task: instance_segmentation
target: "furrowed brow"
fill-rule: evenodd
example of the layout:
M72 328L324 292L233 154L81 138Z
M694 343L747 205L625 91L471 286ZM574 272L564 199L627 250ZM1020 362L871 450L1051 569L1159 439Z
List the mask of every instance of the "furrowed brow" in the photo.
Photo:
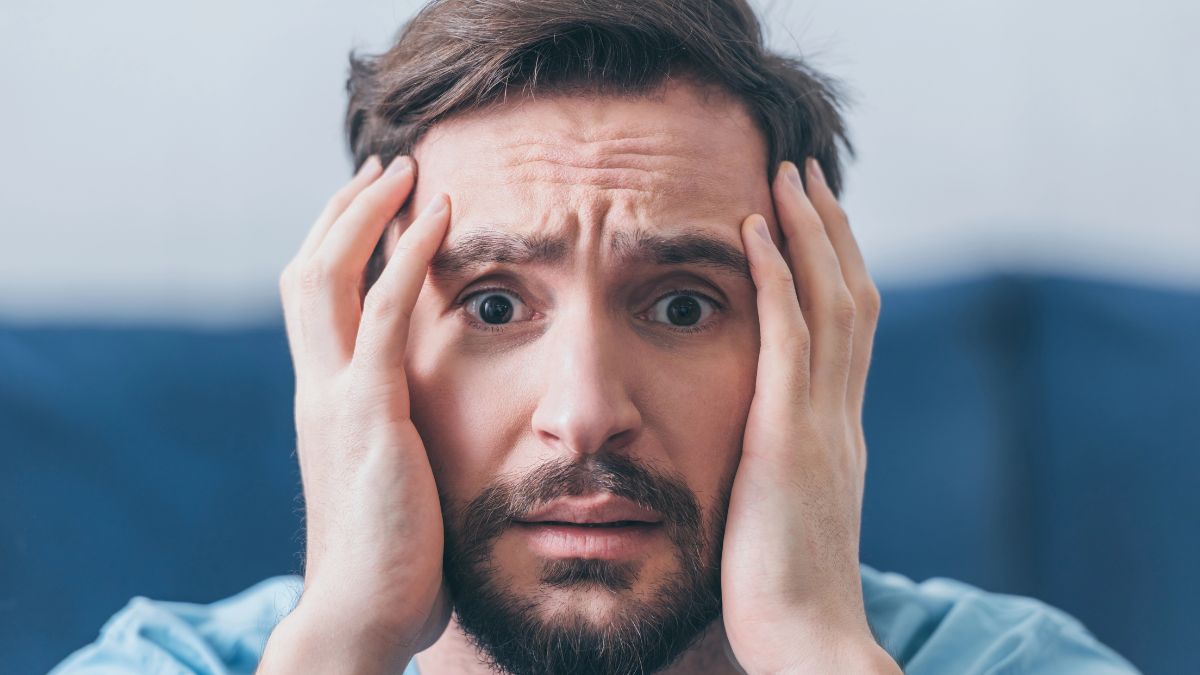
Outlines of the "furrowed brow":
M517 234L493 229L477 229L469 231L458 237L447 250L435 254L430 263L430 275L437 280L452 280L468 276L477 270L491 264L558 266L565 266L570 254L570 244L564 239L546 236Z
M679 232L659 233L639 229L631 233L617 232L611 240L611 248L621 264L652 264L661 266L694 265L710 267L741 277L753 282L747 257L738 247L706 231L697 229L686 229Z
M464 233L446 250L438 253L432 258L430 273L436 280L447 281L464 277L491 264L562 267L568 262L572 247L568 240L552 236L527 235L490 229L478 229ZM752 281L748 260L739 248L706 231L692 229L679 232L661 233L638 230L631 233L617 232L609 242L619 265L651 264L661 266L697 265L710 267Z

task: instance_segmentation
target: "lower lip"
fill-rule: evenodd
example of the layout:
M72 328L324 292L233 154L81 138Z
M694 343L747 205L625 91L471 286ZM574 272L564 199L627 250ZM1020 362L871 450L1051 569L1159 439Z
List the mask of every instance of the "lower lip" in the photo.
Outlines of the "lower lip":
M657 523L608 527L587 527L568 525L533 523L515 523L514 530L524 536L535 553L551 558L567 558L618 559L631 557L643 551L660 535L661 525Z

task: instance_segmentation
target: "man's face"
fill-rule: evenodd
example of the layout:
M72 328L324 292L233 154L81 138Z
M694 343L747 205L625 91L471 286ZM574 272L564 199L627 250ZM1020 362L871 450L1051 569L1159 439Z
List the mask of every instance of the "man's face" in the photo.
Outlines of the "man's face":
M591 637L671 630L679 634L661 656L668 660L716 616L724 509L754 388L759 339L754 287L743 261L739 225L749 213L762 213L775 228L763 137L739 103L676 81L652 99L552 97L506 103L435 125L414 150L419 173L413 206L401 215L404 226L438 191L450 194L452 218L440 255L482 234L465 253L500 258L475 267L449 257L424 286L415 309L406 360L413 419L427 446L446 517L447 574L466 633L511 632L526 640L545 640L556 631ZM512 234L535 244L536 260L517 263L498 236ZM638 255L647 237L699 236L650 246L648 255ZM484 636L485 651L498 636ZM729 247L707 245L704 236Z

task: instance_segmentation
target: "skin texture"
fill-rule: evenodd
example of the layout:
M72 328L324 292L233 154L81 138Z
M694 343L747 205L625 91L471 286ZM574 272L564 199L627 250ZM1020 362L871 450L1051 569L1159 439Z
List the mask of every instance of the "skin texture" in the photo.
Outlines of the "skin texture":
M259 672L283 672L298 663L331 665L325 672L392 672L415 653L423 674L488 672L453 621L440 579L441 521L437 500L468 502L500 474L520 474L546 460L617 451L682 478L708 515L734 473L722 558L723 614L667 673L899 672L867 629L858 574L858 531L866 457L860 422L863 389L879 302L844 216L812 164L806 192L789 162L769 183L763 138L737 101L675 81L650 98L554 97L515 101L443 122L426 134L401 172L369 166L328 206L280 282L297 375L299 453L309 516L307 584L299 605L272 635ZM571 253L562 269L500 264L455 280L426 278L427 262L465 233L480 229L568 239ZM752 278L703 266L616 265L609 238L686 228L701 229L746 253ZM549 616L566 608L599 624L621 612L626 596L574 589L543 590L538 606ZM507 532L495 547L497 569L516 591L536 590L536 558ZM457 302L482 287L510 297L515 317L498 332L483 331ZM352 299L370 247L416 184L409 204L386 235L389 264L361 307ZM664 315L676 290L703 292L721 305L705 304L704 332L676 334ZM640 598L679 563L666 543L645 551L631 594ZM450 200L442 215L415 216L444 199ZM753 233L760 220L770 232L771 242Z
M668 90L661 100L589 100L565 98L528 102L451 121L434 129L413 152L421 171L414 199L418 209L434 190L449 192L455 210L448 239L473 228L492 228L529 235L568 236L573 243L570 265L562 270L495 270L507 276L479 282L488 272L446 286L427 285L414 311L407 363L414 419L426 441L441 495L456 501L470 499L498 474L520 473L552 457L619 451L682 477L705 509L711 508L736 465L744 423L753 394L758 336L752 279L695 267L667 271L650 264L639 269L616 268L606 241L617 233L699 228L741 249L738 225L748 212L771 212L764 143L744 112L731 102L682 87ZM693 336L674 333L666 326L662 301L656 325L643 319L661 295L675 287L696 289L722 301L725 311L708 315L713 329ZM514 300L516 316L501 334L478 331L464 323L461 311L447 312L455 300L476 288L508 286L526 301ZM502 536L496 558L518 592L534 592L536 560L514 535ZM557 589L544 605L548 614L568 603L584 607L599 625L622 607L620 596ZM665 539L646 558L632 593L645 597L678 562ZM437 673L466 643L454 628L420 660L424 672ZM699 652L714 653L719 630Z

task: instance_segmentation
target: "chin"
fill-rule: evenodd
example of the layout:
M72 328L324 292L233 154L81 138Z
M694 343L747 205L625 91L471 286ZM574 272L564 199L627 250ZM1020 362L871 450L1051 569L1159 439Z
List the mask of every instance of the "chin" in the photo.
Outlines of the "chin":
M545 622L571 623L575 620L581 620L598 628L609 623L635 604L634 594L630 591L615 590L594 585L590 587L538 589L529 595L542 598L539 602L541 617Z

